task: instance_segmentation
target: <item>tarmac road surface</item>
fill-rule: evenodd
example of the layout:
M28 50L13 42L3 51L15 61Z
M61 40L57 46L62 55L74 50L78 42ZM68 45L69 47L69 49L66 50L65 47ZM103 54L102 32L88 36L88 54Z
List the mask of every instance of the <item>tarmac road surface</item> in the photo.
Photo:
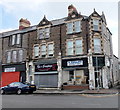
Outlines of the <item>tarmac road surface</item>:
M29 94L25 94L19 95L12 94L10 95L2 95L2 108L118 108L118 95L113 95L106 97L108 96L102 97L92 97L88 95L87 97L83 95L77 95L79 94L73 95L50 95L44 94L46 95L31 94L27 95Z

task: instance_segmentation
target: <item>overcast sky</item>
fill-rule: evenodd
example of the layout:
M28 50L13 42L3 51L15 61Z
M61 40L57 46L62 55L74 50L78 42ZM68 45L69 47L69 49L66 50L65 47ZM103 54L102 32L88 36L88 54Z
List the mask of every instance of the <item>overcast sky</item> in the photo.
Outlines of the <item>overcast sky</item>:
M67 8L68 8L69 5L73 4L76 8L79 13L80 11L82 15L84 15L88 16L92 13L94 8L101 16L103 10L104 13L107 21L107 25L113 35L112 34L113 46L113 51L116 56L118 56L118 0L91 0L74 0L74 2L72 2L73 0L51 0L0 0L0 19L2 19L0 22L0 32L16 29L18 28L19 22L18 22L20 18L26 18L31 21L31 25L35 25L39 23L45 14L48 20L52 20L62 18L67 16L68 12ZM96 2L97 1L99 2Z

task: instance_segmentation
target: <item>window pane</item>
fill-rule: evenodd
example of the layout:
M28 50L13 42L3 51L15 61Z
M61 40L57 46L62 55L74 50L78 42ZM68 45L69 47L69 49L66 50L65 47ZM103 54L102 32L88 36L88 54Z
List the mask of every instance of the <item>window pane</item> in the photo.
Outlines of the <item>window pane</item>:
M73 23L67 23L67 33L72 33L73 31Z
M82 40L77 40L76 39L75 44L77 47L82 46Z
M67 55L73 55L73 48L69 48L68 50L67 48Z
M42 45L41 48L41 56L44 57L46 56L46 45Z
M17 51L13 51L12 58L13 62L16 62L17 60Z
M82 47L78 47L80 48L76 48L75 53L78 54L82 54Z
M76 21L74 22L75 28L75 32L80 32L81 28L80 23L80 21Z
M48 56L53 56L53 50L54 52L53 48L53 44L48 44Z
M44 29L40 29L39 32L39 39L43 39L44 37Z
M10 63L11 61L11 52L7 52L7 63Z
M93 19L93 28L94 30L98 30L99 22L99 20L95 19Z
M101 42L99 38L94 38L94 52L97 53L101 53Z
M21 38L20 34L17 34L17 40L16 44L20 44L20 40Z
M73 41L68 41L67 44L67 48L73 48Z
M50 28L45 28L45 38L49 38L50 36Z
M73 41L68 41L67 44L67 55L73 55Z
M20 63L23 59L23 50L19 50L19 55L18 53L19 57L19 61Z
M15 43L15 37L17 36L13 35L12 36L12 45L16 44Z
M39 56L39 46L34 46L34 55L35 57Z
M76 40L75 43L75 53L78 54L82 54L82 40Z

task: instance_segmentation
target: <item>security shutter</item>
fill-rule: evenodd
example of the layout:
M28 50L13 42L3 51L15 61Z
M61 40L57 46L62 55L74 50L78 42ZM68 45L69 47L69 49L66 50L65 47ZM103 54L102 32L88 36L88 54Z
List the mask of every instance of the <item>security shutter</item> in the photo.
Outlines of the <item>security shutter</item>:
M39 75L35 75L35 84L39 87L57 87L58 85L58 74L41 74Z

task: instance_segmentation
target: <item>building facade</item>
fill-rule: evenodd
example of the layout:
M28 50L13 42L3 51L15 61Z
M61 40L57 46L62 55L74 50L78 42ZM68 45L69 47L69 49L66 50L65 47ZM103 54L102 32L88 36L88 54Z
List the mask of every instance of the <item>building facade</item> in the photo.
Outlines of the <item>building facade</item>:
M102 16L98 14L94 8L93 13L89 16L82 15L82 14L77 12L76 8L71 4L68 8L68 14L66 17L59 19L50 21L44 16L42 20L38 24L34 26L30 26L30 22L23 19L20 20L20 25L19 30L15 30L10 32L3 33L2 39L3 43L3 55L2 59L3 67L3 73L6 74L6 72L19 72L24 75L20 75L19 80L23 82L25 81L36 84L38 88L42 88L77 89L93 89L108 88L115 83L115 78L117 74L114 71L114 66L113 62L115 63L113 59L112 40L112 35L110 31L107 26L106 19L104 14L102 11ZM19 67L24 65L24 70L18 70L14 68L18 65Z

